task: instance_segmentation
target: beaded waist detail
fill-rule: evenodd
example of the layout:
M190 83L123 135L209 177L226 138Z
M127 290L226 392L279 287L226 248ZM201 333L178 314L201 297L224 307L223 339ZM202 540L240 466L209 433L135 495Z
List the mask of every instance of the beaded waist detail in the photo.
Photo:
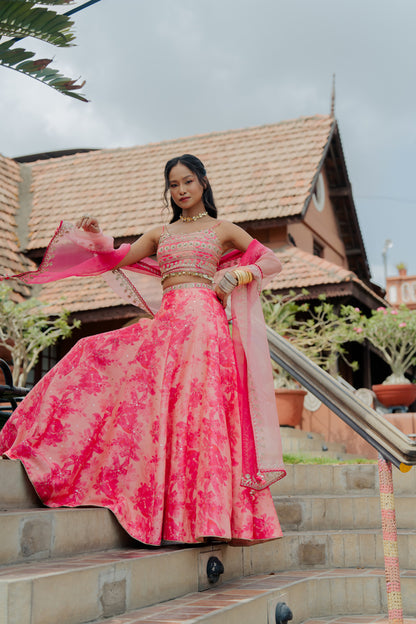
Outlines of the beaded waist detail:
M164 294L170 291L175 290L190 288L200 288L207 289L212 291L214 290L214 286L213 284L209 284L198 282L184 282L186 283L181 283L173 285L168 287L163 290L163 294Z
M191 271L187 271L183 270L185 271L177 271L173 272L165 273L162 278L161 281L162 285L166 279L170 277L177 276L189 275L191 276L204 278L211 281L212 282L214 278L210 275L198 272Z

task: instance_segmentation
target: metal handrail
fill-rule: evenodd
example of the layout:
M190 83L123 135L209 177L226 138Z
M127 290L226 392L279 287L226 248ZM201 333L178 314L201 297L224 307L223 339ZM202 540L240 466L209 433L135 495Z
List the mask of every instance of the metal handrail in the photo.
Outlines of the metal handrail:
M271 358L308 390L317 397L347 424L372 446L387 460L400 469L405 470L405 466L416 465L416 440L412 439L401 431L370 407L364 404L355 394L300 352L287 340L278 335L275 331L267 326L267 336Z

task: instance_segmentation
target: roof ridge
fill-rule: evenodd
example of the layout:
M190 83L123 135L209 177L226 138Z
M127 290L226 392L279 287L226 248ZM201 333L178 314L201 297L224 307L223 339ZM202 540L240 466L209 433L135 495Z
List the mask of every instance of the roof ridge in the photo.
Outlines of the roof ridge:
M153 147L158 147L171 144L187 142L191 140L199 140L212 137L213 138L228 135L237 135L244 132L253 133L263 130L267 130L292 124L298 124L302 122L321 120L325 120L334 123L334 119L328 114L317 114L311 115L307 115L271 123L220 130L211 131L167 139L128 146L120 147L96 148L90 148L87 152L74 150L74 154L64 154L54 160L61 161L72 158L81 158L99 154L112 153L125 153L129 151L144 150ZM48 159L40 159L27 163L31 165L48 162Z

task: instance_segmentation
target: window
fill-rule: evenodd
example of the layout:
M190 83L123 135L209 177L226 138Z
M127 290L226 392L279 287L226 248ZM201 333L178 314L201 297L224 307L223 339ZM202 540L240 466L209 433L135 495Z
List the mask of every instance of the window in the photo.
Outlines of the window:
M315 239L314 238L313 245L313 255L323 258L324 247Z

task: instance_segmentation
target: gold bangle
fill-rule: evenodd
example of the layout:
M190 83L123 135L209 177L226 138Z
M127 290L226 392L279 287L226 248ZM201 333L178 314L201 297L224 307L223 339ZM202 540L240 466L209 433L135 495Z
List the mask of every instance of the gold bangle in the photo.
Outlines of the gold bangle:
M238 285L242 285L250 283L253 279L253 276L251 272L247 270L241 269L235 269L233 272L237 280Z
M233 273L237 280L237 284L238 286L241 285L242 279L242 274L241 270L237 269L236 268L233 272Z

